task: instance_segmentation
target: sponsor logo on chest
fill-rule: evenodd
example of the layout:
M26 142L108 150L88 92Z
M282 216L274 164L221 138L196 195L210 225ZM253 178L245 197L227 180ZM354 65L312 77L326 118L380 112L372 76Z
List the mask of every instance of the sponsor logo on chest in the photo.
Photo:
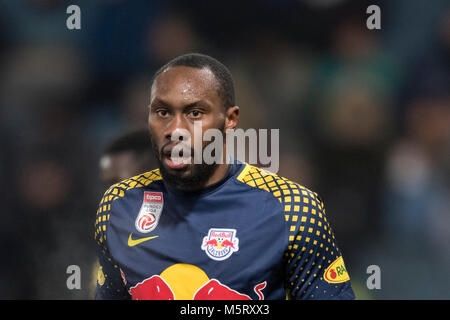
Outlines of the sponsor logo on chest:
M138 215L135 221L135 226L137 230L142 233L149 233L155 229L159 221L163 208L163 194L160 192L144 192L144 196L142 204Z

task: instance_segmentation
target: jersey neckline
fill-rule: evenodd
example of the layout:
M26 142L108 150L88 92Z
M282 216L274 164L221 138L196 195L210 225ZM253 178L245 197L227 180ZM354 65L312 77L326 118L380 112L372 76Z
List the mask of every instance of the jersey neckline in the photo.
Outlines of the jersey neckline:
M240 174L245 167L246 167L246 163L236 159L233 159L232 163L230 163L228 170L225 176L219 181L213 184L199 190L190 191L186 190L181 190L170 186L164 182L164 179L162 180L164 185L169 192L178 196L184 196L188 197L193 196L203 196L214 192L224 185L228 181L233 179Z

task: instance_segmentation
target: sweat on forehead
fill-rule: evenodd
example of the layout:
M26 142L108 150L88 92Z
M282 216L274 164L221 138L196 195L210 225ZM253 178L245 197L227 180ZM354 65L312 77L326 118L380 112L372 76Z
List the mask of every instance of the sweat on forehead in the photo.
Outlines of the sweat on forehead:
M183 66L177 66L173 67L169 67L157 76L152 86L152 97L153 99L155 94L162 95L175 93L185 95L187 98L191 96L199 96L212 95L216 94L221 98L220 90L220 86L214 74L206 67L201 69Z
M213 73L206 67L201 69L183 66L177 66L173 67L170 67L157 76L154 83L158 83L158 87L162 84L168 85L172 85L175 83L184 84L188 86L196 85L199 86L208 86L213 85L217 86L218 84Z
M163 72L167 72L177 67L189 67L195 69L202 70L206 68L208 70L214 75L215 83L217 86L216 91L222 99L224 107L227 108L235 106L234 82L231 74L227 67L222 63L213 57L204 54L196 53L188 53L183 55L176 57L168 62L158 70L154 74L152 82L152 88L155 81Z

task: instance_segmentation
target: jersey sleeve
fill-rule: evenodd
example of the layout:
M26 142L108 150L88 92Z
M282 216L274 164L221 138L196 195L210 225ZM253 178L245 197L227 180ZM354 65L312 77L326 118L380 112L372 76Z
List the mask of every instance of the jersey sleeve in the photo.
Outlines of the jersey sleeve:
M282 202L288 231L288 247L286 253L286 285L289 299L354 299L354 294L350 283L350 279L343 260L342 254L337 246L335 237L326 218L324 204L317 194L301 186L292 186L290 195L284 197Z
M97 282L95 294L95 300L126 300L130 299L130 296L126 289L121 276L120 269L111 256L107 243L107 232L108 224L111 212L112 201L116 198L114 194L111 194L112 186L105 194L100 203L97 213L95 224L95 233L96 249L99 262L99 266L97 274Z

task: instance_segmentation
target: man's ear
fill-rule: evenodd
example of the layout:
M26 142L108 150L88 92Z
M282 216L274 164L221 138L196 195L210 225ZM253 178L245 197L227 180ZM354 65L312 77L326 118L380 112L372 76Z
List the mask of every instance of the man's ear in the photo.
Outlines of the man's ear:
M234 129L237 127L239 119L239 112L240 110L238 106L234 106L227 109L226 112L225 131L227 129Z

